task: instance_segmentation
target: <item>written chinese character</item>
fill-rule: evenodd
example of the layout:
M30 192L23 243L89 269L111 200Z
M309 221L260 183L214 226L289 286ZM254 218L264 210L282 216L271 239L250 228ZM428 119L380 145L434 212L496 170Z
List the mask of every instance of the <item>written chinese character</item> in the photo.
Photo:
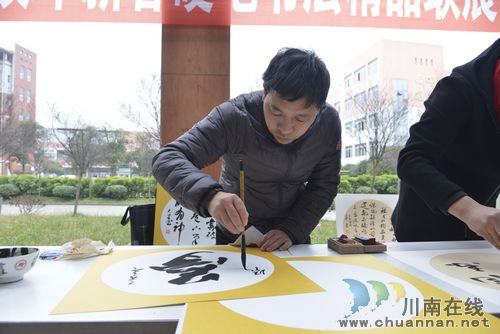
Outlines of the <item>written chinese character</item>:
M480 272L481 272L485 271L480 267L480 263L476 262L469 263L465 263L453 262L454 263L449 263L445 265L448 266L455 266L461 268L465 268Z
M2 0L1 2L0 0L0 4L2 8L6 8L7 7L15 1L13 0ZM27 8L29 4L29 0L17 0L17 3L23 7L24 9L28 9Z
M453 298L455 297L450 297L450 299L444 301L445 305L444 310L446 312L446 316L457 315L462 315L461 311L460 300Z
M475 296L473 301L469 296L466 301L464 303L464 314L467 315L475 316L476 315L483 316L482 307L483 309L483 304L481 299L476 297Z
M419 299L417 298L411 298L405 297L404 302L404 306L402 315L404 316L407 315L405 314L418 316L419 314Z
M87 5L87 9L94 9L98 6L102 11L105 11L108 5L109 1L110 0L83 0ZM112 5L112 10L116 12L120 10L120 0L111 0L113 4Z
M203 0L192 0L188 1L186 0L182 0L182 2L186 3L184 7L188 13L195 9L197 7L198 7L202 10L207 13L210 13L213 5L211 2ZM175 6L181 6L181 4L181 0L175 0Z
M441 300L440 299L436 299L433 297L429 298L431 299L424 299L424 316L428 315L431 316L439 316L441 312L440 304Z
M182 255L162 264L161 266L150 266L151 269L164 272L168 274L178 274L178 277L167 281L172 284L181 285L202 282L212 280L219 281L219 274L210 272L227 261L227 257L218 257L217 262L211 261L203 260L201 254L211 254L214 252L204 251L199 251L197 252L193 252ZM195 281L191 280L198 276L202 277Z

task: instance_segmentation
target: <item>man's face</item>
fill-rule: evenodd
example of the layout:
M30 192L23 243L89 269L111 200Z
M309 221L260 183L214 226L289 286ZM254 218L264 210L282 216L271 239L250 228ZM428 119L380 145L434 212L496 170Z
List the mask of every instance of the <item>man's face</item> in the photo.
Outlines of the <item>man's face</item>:
M319 112L318 106L314 105L306 107L306 97L293 101L289 101L282 99L276 91L272 90L264 96L263 104L265 121L269 130L276 140L281 144L290 144L304 134L314 121Z

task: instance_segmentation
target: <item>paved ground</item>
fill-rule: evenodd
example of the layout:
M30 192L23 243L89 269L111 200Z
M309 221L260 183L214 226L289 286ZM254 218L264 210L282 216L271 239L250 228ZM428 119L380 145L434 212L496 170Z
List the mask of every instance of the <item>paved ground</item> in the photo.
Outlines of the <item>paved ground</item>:
M86 215L95 216L122 216L125 212L127 206L111 205L78 205L78 213ZM38 214L49 215L72 214L74 207L71 205L48 205L35 212ZM19 215L20 213L19 209L12 205L5 205L5 204L1 206L0 215ZM336 220L335 211L328 211L322 219L329 220Z
M78 205L78 213L86 215L97 216L122 216L125 212L127 206L99 205ZM74 209L74 205L48 205L36 211L37 214L49 215L72 214ZM2 205L0 215L19 215L20 213L19 209L12 205Z

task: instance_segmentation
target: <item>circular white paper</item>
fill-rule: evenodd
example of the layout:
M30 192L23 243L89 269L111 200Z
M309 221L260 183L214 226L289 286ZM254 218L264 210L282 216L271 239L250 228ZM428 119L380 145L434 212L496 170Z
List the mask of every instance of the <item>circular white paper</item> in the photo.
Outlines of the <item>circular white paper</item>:
M239 252L233 252L213 250L190 250L172 251L153 253L124 260L112 265L103 272L101 277L104 282L112 288L131 293L150 295L186 295L218 292L241 288L258 283L271 276L274 270L274 265L267 259L247 253L247 271L243 270L241 262L241 256ZM181 265L176 268L169 267L168 262L180 257L185 257L181 262L190 266ZM204 278L210 278L205 281L199 281ZM190 254L188 258L184 256ZM199 274L195 275L198 270Z

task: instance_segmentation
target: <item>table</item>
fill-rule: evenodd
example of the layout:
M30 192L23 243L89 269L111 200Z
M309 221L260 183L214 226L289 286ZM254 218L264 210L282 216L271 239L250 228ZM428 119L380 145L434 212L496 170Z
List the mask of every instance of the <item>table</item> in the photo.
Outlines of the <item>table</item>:
M63 332L69 332L77 334L115 332L122 334L145 333L174 333L183 309L183 305L114 311L57 315L49 315L50 312L63 297L83 275L96 258L89 258L75 261L45 261L39 260L32 270L26 274L22 281L6 284L0 284L0 334L35 333L39 334ZM376 254L375 256L459 298L467 297L467 292L458 287L432 276L398 260L391 256L391 252L448 249L462 250L484 248L493 248L485 241L461 241L459 242L431 242L397 243L388 244L388 251L384 254ZM330 249L325 245L296 245L285 251L274 252L278 257L285 258L319 256L333 256L338 254ZM485 311L500 316L500 301L483 300ZM164 246L117 246L117 249L130 249L140 247L145 249ZM38 247L42 251L58 247Z

